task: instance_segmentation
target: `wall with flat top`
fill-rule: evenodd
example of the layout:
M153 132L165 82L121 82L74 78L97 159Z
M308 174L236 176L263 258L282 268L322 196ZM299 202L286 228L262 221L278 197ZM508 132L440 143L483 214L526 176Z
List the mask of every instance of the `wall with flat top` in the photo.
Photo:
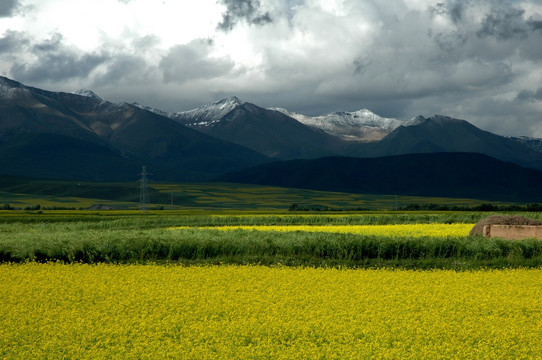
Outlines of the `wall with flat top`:
M483 237L496 237L508 239L512 239L517 240L527 238L535 238L542 239L542 226L524 225L485 225L483 231Z

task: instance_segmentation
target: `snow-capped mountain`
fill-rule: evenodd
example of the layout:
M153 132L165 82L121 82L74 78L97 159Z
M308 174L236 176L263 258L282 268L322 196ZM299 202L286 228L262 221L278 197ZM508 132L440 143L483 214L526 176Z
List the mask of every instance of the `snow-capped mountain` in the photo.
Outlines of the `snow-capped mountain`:
M141 109L149 111L159 115L167 117L190 127L196 127L211 126L220 122L225 115L245 103L245 102L234 96L232 97L223 99L219 101L196 108L191 110L178 112L167 112L147 106L135 102L131 104Z
M340 140L319 130L303 124L283 113L263 108L248 102L243 101L235 96L188 111L175 113L170 118L193 129L215 137L247 147L267 156L278 159L311 158L339 154Z
M245 102L234 96L229 98L228 98L187 111L174 113L170 115L170 118L177 120L188 126L194 127L211 126L221 121L228 113L245 103Z
M91 98L98 100L103 101L103 99L97 95L97 94L90 90L85 89L82 89L72 92L72 94L78 95Z
M279 111L293 118L306 125L320 129L332 135L338 136L348 140L364 141L365 142L377 141L383 138L397 127L405 124L404 122L393 118L384 118L366 109L362 109L354 112L338 112L330 114L312 117L292 112L282 108L271 108L271 110Z

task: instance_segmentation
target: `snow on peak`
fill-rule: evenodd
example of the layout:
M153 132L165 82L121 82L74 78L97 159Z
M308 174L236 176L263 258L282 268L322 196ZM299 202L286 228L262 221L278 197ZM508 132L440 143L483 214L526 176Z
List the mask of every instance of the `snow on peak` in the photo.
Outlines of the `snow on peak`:
M0 76L0 97L6 98L15 97L25 93L28 93L29 91L25 86L20 83L5 77Z
M407 126L415 126L419 125L423 123L428 120L426 118L420 115L418 115L405 123L404 125Z
M430 117L426 118L420 115L419 115L406 122L404 125L407 126L415 126L427 123L438 124L445 124L465 122L464 120L456 119L448 116L442 115L434 115Z
M292 112L282 108L270 108L270 110L278 111L293 118L306 125L323 130L323 131L333 135L355 140L368 141L378 140L399 126L404 122L393 118L386 118L379 116L367 109L362 109L352 112L337 112L330 114L312 117Z
M85 89L82 89L72 92L72 94L78 95L91 98L102 101L104 100L101 98L96 94L93 91Z
M210 105L219 105L223 108L232 107L236 107L241 105L245 103L237 97L235 96L231 96L233 97L226 98L212 104Z
M148 111L164 117L173 118L173 115L175 114L165 112L161 110L147 106L139 104L138 102L134 102L130 104L130 105L134 106L140 109Z
M213 125L221 121L224 116L238 107L246 103L235 96L223 99L216 102L193 109L188 111L175 113L174 118L189 126L208 126Z

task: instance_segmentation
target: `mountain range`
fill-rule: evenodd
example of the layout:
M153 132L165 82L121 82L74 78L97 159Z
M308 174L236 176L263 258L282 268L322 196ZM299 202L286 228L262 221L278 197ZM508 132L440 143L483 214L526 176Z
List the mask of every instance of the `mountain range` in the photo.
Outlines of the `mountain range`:
M366 109L353 112L341 112L315 117L304 116L278 108L265 109L232 97L188 111L165 114L170 118L191 128L202 132L255 150L271 158L280 160L309 159L325 156L378 157L418 153L451 152L461 152L482 153L500 160L511 162L523 166L542 170L542 139L532 139L504 137L480 129L466 121L439 115L428 117L418 116L408 121L380 117Z
M131 180L137 177L142 165L148 165L156 179L167 180L202 181L222 173L268 161L267 157L247 148L209 136L186 127L168 118L126 103L116 104L105 101L89 91L77 94L47 91L26 86L9 79L0 77L0 166L4 174L9 175L67 179L94 180L100 181Z
M0 165L5 175L103 181L134 180L138 175L142 165L147 165L153 179L166 181L207 181L213 179L234 179L223 174L236 174L255 166L270 166L278 161L328 159L344 165L342 158L380 158L383 163L393 156L415 165L417 156L430 168L429 161L446 161L445 153L458 153L483 154L498 162L493 166L506 168L510 163L526 168L542 170L542 139L504 137L480 129L466 121L439 115L428 117L419 116L407 121L381 117L366 109L310 117L280 108L264 108L232 97L188 111L166 112L135 103L110 103L88 89L69 93L48 91L27 86L5 77L0 77ZM324 190L349 190L340 184L349 180L330 177L329 172L351 176L334 168L333 163L323 162L320 169L312 169L311 176L321 182L325 179L330 183ZM419 179L418 184L424 184L435 178L428 175ZM469 184L458 182L456 187L473 188ZM458 172L473 171L466 168L456 167ZM432 183L411 188L431 188ZM423 154L436 154L430 158L419 157ZM399 192L383 188L377 191ZM449 194L458 195L448 187ZM516 169L515 174L527 175ZM476 157L479 162L488 159ZM303 186L298 182L290 186ZM356 187L350 191L362 191Z

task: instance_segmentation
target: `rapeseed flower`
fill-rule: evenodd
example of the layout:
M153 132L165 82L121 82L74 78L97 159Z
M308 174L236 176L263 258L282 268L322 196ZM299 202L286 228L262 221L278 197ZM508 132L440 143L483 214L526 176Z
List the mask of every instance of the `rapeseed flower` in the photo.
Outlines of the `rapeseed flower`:
M198 267L134 265L27 263L19 265L0 264L0 359L50 358L100 359L355 359L540 359L542 355L542 269L486 270L459 272L444 270L422 271L390 270L367 270L246 266L204 266Z

